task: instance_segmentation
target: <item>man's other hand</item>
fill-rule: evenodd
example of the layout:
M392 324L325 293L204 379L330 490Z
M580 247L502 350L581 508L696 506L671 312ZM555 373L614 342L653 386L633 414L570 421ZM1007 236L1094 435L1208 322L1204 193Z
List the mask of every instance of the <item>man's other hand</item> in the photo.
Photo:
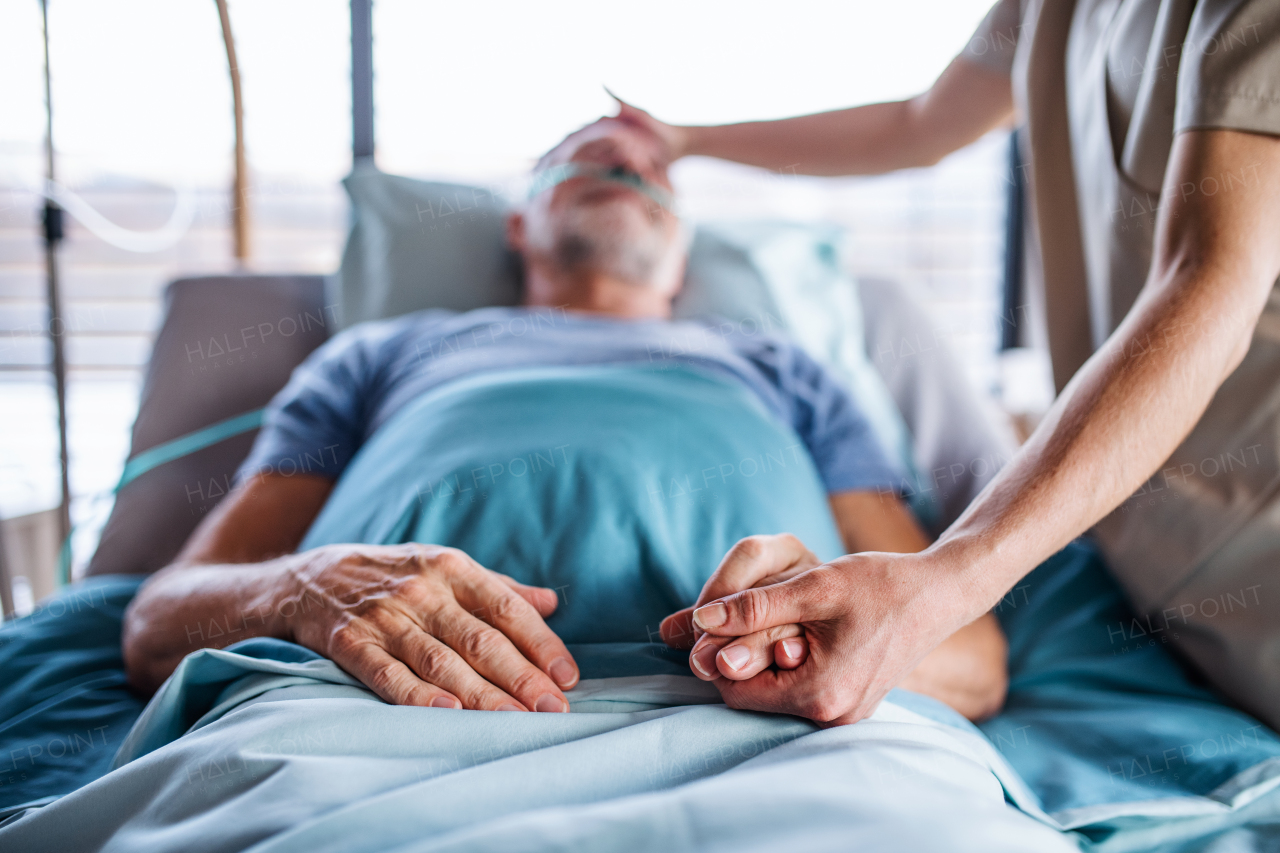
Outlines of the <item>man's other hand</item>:
M462 709L561 712L569 710L563 691L578 682L578 670L565 646L543 621L557 608L553 590L527 586L483 567L457 549L417 544L393 546L333 545L300 554L286 575L287 596L298 603L286 625L293 640L331 658L389 703Z
M795 624L781 625L744 637L710 635L694 625L692 618L694 610L707 603L749 588L757 588L782 582L820 565L821 561L796 537L790 534L750 536L741 540L730 550L704 586L695 604L666 617L660 627L662 639L673 648L691 648L690 663L696 675L703 680L715 681L723 675L730 678L747 678L772 665L789 669L800 666L808 652L801 627ZM727 656L722 652L731 642L739 651L731 650Z

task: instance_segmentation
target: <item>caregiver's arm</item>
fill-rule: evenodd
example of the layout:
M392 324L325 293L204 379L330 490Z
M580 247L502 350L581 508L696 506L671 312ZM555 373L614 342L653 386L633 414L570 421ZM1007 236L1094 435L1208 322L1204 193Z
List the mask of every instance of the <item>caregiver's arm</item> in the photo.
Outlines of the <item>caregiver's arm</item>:
M1004 632L995 616L988 612L957 630L929 653L897 686L938 699L973 721L985 719L998 712L1003 705L1008 689L1008 649ZM928 547L929 539L903 501L891 495L867 492L848 492L830 495L830 505L848 552L918 553ZM733 678L720 666L721 673ZM775 647L775 659L780 650Z
M332 479L311 475L260 475L239 486L201 523L175 562L148 579L127 611L122 645L130 681L142 690L154 690L189 652L261 635L291 640L328 656L390 703L495 710L567 710L561 688L570 688L579 676L567 649L543 621L557 606L554 591L524 586L484 568L456 549L414 544L392 546L334 545L293 553L334 487Z
M800 669L762 672L748 681L721 683L720 690L730 706L793 713L830 724L854 722L868 715L885 693L954 630L986 612L1023 575L1103 517L1151 475L1191 430L1221 383L1241 361L1280 268L1280 139L1231 130L1185 131L1175 139L1162 193L1153 264L1142 294L1119 328L1071 381L1026 446L929 550L913 555L866 554L846 556L777 585L746 590L695 610L695 623L715 636L744 636L775 625L802 624L810 653Z
M878 174L904 168L928 166L1009 121L1014 113L1010 78L961 56L954 59L927 91L913 98L785 119L716 126L673 126L657 121L643 111L622 102L619 117L646 126L666 142L672 160L685 155L711 156L780 171L810 175Z
M972 720L985 719L1000 710L1007 690L1007 645L999 623L989 612L955 632L932 651L898 686L939 699ZM672 615L662 625L664 640L673 645L686 647L696 639L690 660L703 680L747 680L771 665L790 670L803 664L809 650L800 625L783 625L741 638L715 637L694 630L688 621L692 607ZM865 490L831 494L829 501L846 549L851 553L866 551L913 554L927 548L930 541L904 503L895 496ZM794 535L748 537L734 546L704 587L697 604L750 587L774 584L821 564Z

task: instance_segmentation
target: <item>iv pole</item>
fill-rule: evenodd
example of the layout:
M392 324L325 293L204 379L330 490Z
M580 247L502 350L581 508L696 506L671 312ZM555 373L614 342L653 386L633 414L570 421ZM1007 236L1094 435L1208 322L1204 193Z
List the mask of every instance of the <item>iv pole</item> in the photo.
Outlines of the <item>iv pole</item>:
M52 352L52 371L54 379L57 405L60 463L60 499L59 512L60 540L64 549L70 547L67 538L71 533L69 470L67 427L65 340L66 325L63 318L59 282L57 248L64 235L62 208L46 197L42 219L46 266L46 293L48 309L48 331ZM49 53L48 0L41 0L44 55L44 80L46 111L46 135L45 140L46 172L49 184L55 181L51 80Z
M232 89L235 134L234 143L234 175L232 193L231 216L234 241L234 255L238 264L243 266L250 256L248 175L244 136L244 115L240 75L228 8L226 0L216 0L227 57Z
M64 236L64 210L49 194L57 187L56 180L48 16L48 0L40 0L44 57L44 82L46 114L45 142L46 188L42 219L46 269L47 332L51 347L51 370L54 379L58 422L60 477L60 497L58 518L60 549L59 559L61 583L70 582L71 544L69 461L67 415L67 372L65 350L66 323L63 316L57 249ZM242 264L249 253L247 210L248 194L243 135L243 111L239 73L225 0L217 0L232 81L235 122L235 179L233 189L232 215L236 257ZM184 209L181 196L176 210ZM181 226L184 230L190 219L188 210L187 221Z

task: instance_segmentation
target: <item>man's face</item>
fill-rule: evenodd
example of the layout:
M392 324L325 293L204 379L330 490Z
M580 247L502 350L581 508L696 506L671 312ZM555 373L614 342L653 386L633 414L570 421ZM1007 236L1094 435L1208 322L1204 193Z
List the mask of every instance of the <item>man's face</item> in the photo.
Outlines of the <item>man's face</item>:
M583 167L568 179L533 196L512 227L512 239L519 250L570 275L585 273L603 274L635 286L655 288L673 295L678 290L682 275L685 247L678 217L639 188L606 175L612 169L631 173L661 193L672 193L662 143L643 130L607 117L573 134L542 159L539 174L558 166Z

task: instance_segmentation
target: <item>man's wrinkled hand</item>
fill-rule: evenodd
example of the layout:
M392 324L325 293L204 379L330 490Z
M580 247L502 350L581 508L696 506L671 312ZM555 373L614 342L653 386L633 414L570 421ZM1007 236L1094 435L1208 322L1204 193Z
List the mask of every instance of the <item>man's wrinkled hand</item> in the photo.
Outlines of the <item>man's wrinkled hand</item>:
M792 534L748 536L734 546L705 584L695 604L668 616L661 624L661 636L668 645L677 648L692 648L690 663L695 674L703 680L714 681L722 677L739 680L748 678L772 665L788 670L800 666L807 654L807 644L799 625L781 625L744 637L725 637L710 635L693 624L692 615L695 609L709 602L745 589L761 587L782 582L820 565L821 561Z
M289 597L302 603L288 620L289 632L295 641L331 658L385 700L395 704L483 710L568 711L568 704L562 692L578 682L578 670L566 647L543 620L557 608L553 590L527 586L485 568L457 549L411 543L393 546L337 545L314 549L290 574Z
M820 564L793 536L753 537L738 544L717 571L721 581L734 576L738 591L712 600L699 600L689 621L688 636L695 640L691 663L697 671L700 654L711 657L716 666L711 676L729 707L799 715L826 726L853 723L871 714L885 694L913 670L927 654L970 619L957 605L963 598L947 584L947 575L933 572L922 555L866 552ZM677 639L684 611L669 617L671 640ZM796 664L786 644L798 642L801 662Z

